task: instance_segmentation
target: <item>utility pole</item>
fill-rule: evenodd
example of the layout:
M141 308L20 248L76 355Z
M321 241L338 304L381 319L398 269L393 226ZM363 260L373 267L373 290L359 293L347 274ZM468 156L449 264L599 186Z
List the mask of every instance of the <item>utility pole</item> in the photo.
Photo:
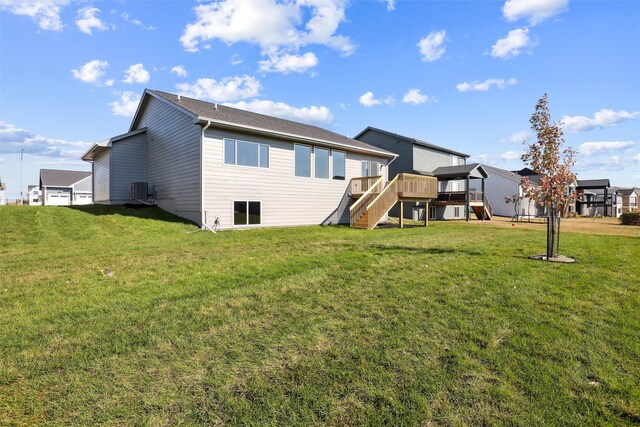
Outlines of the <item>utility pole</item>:
M21 153L20 172L20 199L21 205L23 202L23 157L24 149L21 149Z

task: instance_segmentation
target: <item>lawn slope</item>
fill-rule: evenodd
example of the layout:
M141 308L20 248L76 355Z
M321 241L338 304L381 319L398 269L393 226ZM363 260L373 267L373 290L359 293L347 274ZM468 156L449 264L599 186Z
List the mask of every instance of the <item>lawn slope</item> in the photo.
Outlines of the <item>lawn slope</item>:
M304 227L217 233L195 232L196 227L154 209L91 206L80 209L44 207L0 207L0 425L66 424L233 425L423 425L499 424L520 425L630 425L640 422L640 238L563 233L562 252L579 260L574 266L528 261L527 256L544 250L544 231L517 228L493 228L476 223L434 222L427 228L364 231L340 227Z

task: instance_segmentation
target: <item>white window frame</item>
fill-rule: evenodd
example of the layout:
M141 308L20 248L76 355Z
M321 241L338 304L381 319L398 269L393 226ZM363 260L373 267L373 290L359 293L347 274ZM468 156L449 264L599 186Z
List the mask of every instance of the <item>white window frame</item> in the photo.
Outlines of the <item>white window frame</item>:
M313 179L314 175L314 171L312 166L314 165L313 150L314 147L312 145L302 144L295 143L293 152L294 156L294 164L293 173L294 177L298 178L307 179ZM310 152L309 153L309 176L300 176L296 174L296 152L295 147L298 146L309 147Z
M271 166L271 161L270 157L271 153L270 145L256 142L232 138L223 138L223 154L222 159L225 166L239 167L243 167L255 169L263 169L268 170ZM245 165L241 165L237 163L238 157L237 148L238 142L250 144L258 146L258 166ZM234 163L226 163L226 141L233 141L234 145ZM261 166L261 162L260 151L261 146L267 147L268 154L267 158L268 166Z
M342 181L346 180L346 172L347 154L345 151L339 150L333 150L332 148L331 153L331 163L330 178L333 180L337 180ZM335 170L334 155L332 154L337 153L335 152L342 153L344 156L343 171L344 174L342 178L335 178Z
M231 203L231 222L234 227L239 227L243 228L259 226L263 225L262 216L263 218L262 200L249 199L241 200L236 200L234 199ZM247 205L247 224L235 224L235 203L244 201ZM248 224L249 218L249 208L248 203L255 202L260 203L260 224Z
M331 179L331 162L332 164L331 157L331 150L323 147L313 146L313 173L313 177L317 179ZM317 174L316 151L317 150L323 150L327 152L327 177L318 177Z
M455 206L454 209L454 218L459 218L460 216L460 208L459 206Z

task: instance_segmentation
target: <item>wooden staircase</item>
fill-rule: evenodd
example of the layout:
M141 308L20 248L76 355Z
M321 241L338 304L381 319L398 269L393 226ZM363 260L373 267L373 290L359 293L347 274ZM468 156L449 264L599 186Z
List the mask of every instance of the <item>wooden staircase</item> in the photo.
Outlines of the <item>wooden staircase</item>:
M483 220L483 205L475 206L476 205L472 206L471 207L475 215L478 220ZM487 220L491 220L492 218L492 213L490 207L491 206L485 205L484 210L484 219Z
M384 217L395 204L400 201L428 201L437 197L437 179L432 177L401 173L385 184L382 176L377 179L350 208L350 225L354 228L373 229Z

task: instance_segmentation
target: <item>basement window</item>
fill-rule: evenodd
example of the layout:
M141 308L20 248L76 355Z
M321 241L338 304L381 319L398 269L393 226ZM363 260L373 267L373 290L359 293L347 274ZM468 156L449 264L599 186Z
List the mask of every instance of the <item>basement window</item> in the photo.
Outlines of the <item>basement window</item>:
M261 225L261 201L234 201L234 225Z

